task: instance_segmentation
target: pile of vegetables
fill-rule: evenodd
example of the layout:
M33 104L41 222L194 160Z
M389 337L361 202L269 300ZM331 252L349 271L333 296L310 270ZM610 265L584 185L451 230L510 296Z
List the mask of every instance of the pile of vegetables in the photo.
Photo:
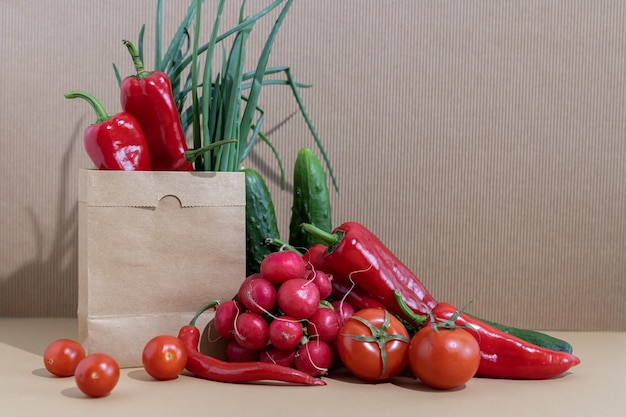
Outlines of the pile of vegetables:
M137 74L122 79L117 71L122 111L111 118L98 100L86 91L67 92L66 97L85 99L94 109L98 122L85 130L85 149L98 169L242 171L246 181L246 274L237 293L230 300L212 300L200 307L190 323L182 326L178 335L157 335L144 346L143 362L146 372L157 380L174 379L184 371L199 378L232 383L268 380L305 385L325 385L324 376L332 377L335 370L344 368L361 380L382 383L400 375L414 378L436 389L451 389L464 385L474 377L517 379L545 379L559 376L580 362L568 342L531 330L514 328L472 316L461 309L436 299L416 276L384 243L361 223L347 222L335 227L332 223L327 173L336 190L337 184L329 160L299 95L300 84L295 82L288 67L267 68L272 44L293 0L277 0L247 19L242 4L239 24L218 35L225 0L220 0L209 42L199 42L202 0L194 0L166 51L161 51L162 1L157 2L155 71L146 72L143 62L143 27L137 45L124 40ZM299 150L293 171L293 198L288 240L281 239L272 197L261 174L241 165L258 139L272 148L284 180L282 160L261 127L265 113L258 103L261 87L273 84L289 85L326 166L312 149L305 147ZM89 396L108 395L119 379L119 366L106 354L87 355L76 341L62 340L53 342L43 355L47 370L60 377L74 375L79 388ZM253 73L243 72L246 41L255 22L282 5ZM222 339L227 340L226 361L199 352L200 331L194 323L207 309L216 309L212 325ZM221 70L214 74L212 63L218 44L233 36L229 54L224 46ZM284 73L286 80L266 79L266 75ZM187 133L191 132L192 146L188 146Z
M288 66L267 66L274 42L294 0L275 0L251 16L246 16L246 1L242 2L237 24L221 33L221 22L226 0L219 1L208 42L201 42L203 0L192 0L184 17L167 47L163 48L162 30L163 24L163 1L157 0L155 30L154 67L149 71L144 65L144 46L145 24L140 31L137 44L124 40L135 70L134 74L122 77L118 67L113 65L119 88L121 111L111 117L97 98L85 91L69 91L64 95L69 99L80 98L85 100L93 107L97 121L85 129L84 144L87 153L97 169L137 171L159 170L178 171L239 171L254 146L259 140L269 146L278 164L282 185L285 174L281 157L263 129L265 110L258 104L263 87L276 85L289 87L300 112L323 159L335 187L337 183L328 157L301 97L299 89L311 87L295 80ZM278 15L252 72L245 72L246 45L255 24L274 11L278 11ZM217 69L214 61L222 62Z
M251 175L251 182L260 184L265 193L253 196L251 222L246 250L249 272L231 299L210 301L199 308L190 323L182 326L178 335L157 335L144 347L143 362L146 372L157 380L174 379L184 371L199 378L228 383L271 381L304 385L327 385L322 377L333 377L334 372L344 368L358 378L371 383L383 383L397 376L412 377L435 389L446 390L466 385L473 377L509 379L546 379L559 376L580 362L567 342L536 331L514 328L471 316L461 309L437 300L411 270L385 246L383 242L362 224L347 222L331 229L329 193L321 163L310 149L304 148L299 151L294 174L294 198L288 243L280 239L271 197L259 175ZM58 376L75 375L78 387L90 396L106 395L117 383L119 372L113 359L104 354L83 357L74 341L65 341L66 350L56 349L43 357L46 367ZM225 361L199 352L201 330L195 326L196 319L208 309L215 309L215 316L210 325L226 343ZM54 369L61 363L68 364L62 372ZM106 381L93 388L94 379ZM78 352L70 359L67 352ZM101 361L94 369L93 361ZM82 371L86 366L91 373ZM83 361L93 363L82 366Z

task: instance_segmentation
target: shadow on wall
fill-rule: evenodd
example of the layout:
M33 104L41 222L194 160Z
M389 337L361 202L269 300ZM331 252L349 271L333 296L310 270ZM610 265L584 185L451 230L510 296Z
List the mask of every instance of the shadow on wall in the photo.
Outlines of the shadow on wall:
M72 167L73 153L78 140L82 140L81 129L82 121L80 121L72 135L63 156L61 164L61 175L59 183L58 204L56 210L55 231L50 250L46 250L46 243L40 221L31 207L26 209L32 228L32 238L37 245L34 257L13 273L7 276L0 277L0 316L19 317L75 317L77 312L78 296L78 204L75 200L70 206L67 186L73 173ZM280 173L253 151L248 156L268 183L280 184ZM283 127L295 114L295 112L266 132L268 136ZM285 191L291 192L292 184L286 179Z
M78 260L77 242L78 236L78 205L76 201L68 204L69 199L67 185L70 181L72 155L81 131L79 123L72 135L61 161L61 175L59 183L58 202L56 210L55 231L50 250L46 250L46 244L40 222L32 208L26 209L32 226L32 237L37 245L34 257L13 273L0 278L0 316L25 317L43 316L50 317L75 317L77 308L78 280L77 264Z

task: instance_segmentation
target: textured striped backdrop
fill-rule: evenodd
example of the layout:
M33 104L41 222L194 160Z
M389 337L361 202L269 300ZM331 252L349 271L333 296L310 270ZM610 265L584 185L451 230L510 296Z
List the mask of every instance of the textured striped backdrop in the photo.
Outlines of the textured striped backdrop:
M319 1L294 3L275 46L271 64L290 66L297 80L315 85L301 93L329 154L339 182L340 192L332 194L334 223L355 219L367 225L418 274L436 297L461 306L471 300L470 312L514 325L544 329L585 329L626 330L626 126L625 109L626 4L612 1L437 1ZM0 3L2 110L0 114L1 137L0 314L74 316L76 305L76 180L78 168L90 166L80 143L83 128L94 120L90 108L63 100L62 93L69 89L86 89L101 97L111 112L119 110L111 62L122 64L122 73L131 71L121 39L134 38L143 22L151 35L155 1L52 1L35 11L27 2L11 0ZM274 86L261 96L268 129L287 167L288 185L283 191L276 180L277 166L266 147L258 147L246 162L267 175L285 237L289 221L291 168L299 146L314 146L288 89ZM273 18L258 24L250 40L250 70ZM183 15L187 2L166 3L170 33Z

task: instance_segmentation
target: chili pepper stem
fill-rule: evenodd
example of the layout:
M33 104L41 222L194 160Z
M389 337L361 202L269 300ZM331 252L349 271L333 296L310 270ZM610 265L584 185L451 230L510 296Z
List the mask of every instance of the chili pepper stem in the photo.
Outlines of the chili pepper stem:
M207 310L216 306L220 303L218 300L214 300L205 304L201 307L197 311L193 317L189 324L191 326L195 326L195 324L198 318L201 314Z
M427 322L428 316L416 314L413 310L412 311L409 307L405 302L403 298L400 290L396 289L394 292L394 297L402 313L419 329Z
M329 247L329 251L332 251L332 248L339 243L343 235L343 231L338 231L334 233L330 233L323 230L311 224L307 223L302 223L301 226L305 232L306 232L323 241Z
M96 124L103 122L110 119L110 117L102 104L96 97L89 93L82 91L68 91L63 95L68 99L81 98L87 101L92 107L95 112L97 117Z
M140 58L138 50L132 42L127 40L123 40L124 45L126 46L132 58L135 69L137 73L137 77L140 79L150 75L150 73L145 70L143 63Z

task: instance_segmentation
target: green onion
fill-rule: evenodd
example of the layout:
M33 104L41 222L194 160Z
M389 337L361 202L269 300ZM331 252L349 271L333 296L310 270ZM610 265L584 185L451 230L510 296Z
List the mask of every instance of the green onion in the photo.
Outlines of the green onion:
M165 72L170 79L181 120L185 132L191 131L196 170L215 171L238 171L258 139L270 148L280 170L281 184L284 188L284 167L278 151L262 128L265 112L259 105L260 94L265 86L288 86L306 123L315 143L322 155L334 187L338 190L336 179L329 159L300 94L300 89L312 86L297 82L288 66L268 67L269 57L275 40L294 0L274 0L263 9L251 16L245 17L246 0L242 0L237 24L220 34L220 26L226 0L219 0L209 40L205 43L200 42L203 0L192 0L183 19L165 50L163 42L163 0L157 0L155 26L155 70ZM244 72L247 42L252 33L254 24L280 6L282 6L267 38L253 72ZM214 63L216 48L220 48L222 60L219 70L215 72ZM138 48L143 57L143 41L146 28L143 24L139 34ZM269 75L283 75L284 79L265 79ZM114 63L114 71L119 84L122 79ZM233 38L228 51L224 41Z

